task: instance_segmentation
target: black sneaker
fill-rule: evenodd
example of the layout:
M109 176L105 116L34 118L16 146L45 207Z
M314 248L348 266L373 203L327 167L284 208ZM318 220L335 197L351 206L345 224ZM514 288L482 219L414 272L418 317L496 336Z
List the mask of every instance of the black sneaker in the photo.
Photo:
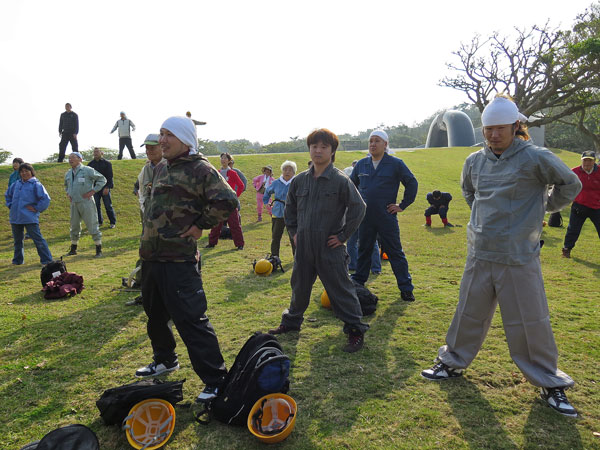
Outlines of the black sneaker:
M147 366L141 368L136 371L135 376L138 377L146 377L159 376L179 369L179 365L177 359L172 363L157 363L154 361Z
M443 225L446 227L454 227L454 225L449 222L448 221L447 223Z
M409 302L414 302L415 300L414 294L410 291L401 291L401 296L402 300Z
M364 333L352 333L352 332L348 334L348 341L343 350L344 352L351 353L358 351L363 348L364 342Z
M452 368L440 361L436 359L436 364L432 368L421 371L421 376L429 380L438 381L445 380L462 376L463 372L463 369L456 369Z
M269 330L267 334L276 335L283 334L294 331L298 331L301 329L291 327L281 324L277 327L277 328Z
M237 250L240 251L244 250L244 246L239 246L238 245Z
M203 248L214 248L215 246L216 245L208 244Z
M542 399L552 408L556 411L563 415L570 417L577 417L578 415L576 410L569 402L564 391L564 388L546 388L542 387L540 395Z
M126 302L125 305L128 306L142 305L143 303L143 299L141 294L133 299Z
M201 403L207 403L217 397L219 389L217 386L211 386L207 385L204 389L198 396L196 399L196 402Z

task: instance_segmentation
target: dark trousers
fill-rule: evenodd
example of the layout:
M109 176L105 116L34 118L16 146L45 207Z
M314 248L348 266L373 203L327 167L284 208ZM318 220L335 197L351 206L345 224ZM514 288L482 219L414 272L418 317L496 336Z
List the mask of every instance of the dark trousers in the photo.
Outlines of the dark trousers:
M344 322L344 332L358 331L363 333L369 328L368 324L362 322L362 310L353 284L348 274L347 262L349 258L344 245L334 248L326 246L327 235L305 231L297 233L297 244L291 281L292 295L289 309L284 311L281 323L286 326L299 329L303 321L303 315L309 305L313 285L318 275L329 297L333 312L337 318Z
M600 209L593 209L577 203L573 203L571 209L569 223L565 237L564 244L564 248L570 249L574 248L586 219L590 219L596 228L599 238L600 236Z
M281 239L285 228L285 218L280 218L272 217L272 232L271 251L271 255L275 255L279 256ZM296 249L293 240L292 236L288 233L293 255L294 255Z
M101 205L100 198L104 204L108 218L109 218L110 224L116 224L116 218L112 203L110 189L107 195L103 195L103 189L94 194L94 198L96 205L99 225L103 225L103 218L101 209Z
M398 223L396 215L389 214L388 216L378 217L366 216L359 228L359 244L357 270L351 277L359 283L363 284L368 280L373 248L377 235L379 235L380 245L387 255L391 266L397 281L398 288L402 291L413 292L412 280L408 268L408 263L401 245Z
M61 140L59 144L59 153L58 162L63 162L65 156L67 144L70 143L72 152L78 152L78 142L76 138L73 133L64 132L61 136Z
M434 206L431 206L425 210L425 214L423 214L427 217L429 217L432 215L439 214L441 220L447 218L447 214L448 208L444 206L440 206L439 208Z
M143 261L142 266L142 286L143 306L148 317L147 330L153 349L154 359L157 363L174 361L177 357L175 350L176 344L169 321L172 320L186 346L194 370L206 385L219 385L227 372L214 329L206 315L207 304L200 273L198 272L196 263L176 263Z
M119 149L118 160L121 160L123 156L123 151L125 147L127 147L129 151L131 159L136 159L136 157L135 153L133 149L132 141L131 137L120 137L119 140Z
M19 265L24 263L24 229L26 229L28 234L31 238L35 245L42 264L46 264L52 261L52 256L47 244L41 233L38 223L33 223L29 224L11 224L14 243L14 254L12 262L14 264Z

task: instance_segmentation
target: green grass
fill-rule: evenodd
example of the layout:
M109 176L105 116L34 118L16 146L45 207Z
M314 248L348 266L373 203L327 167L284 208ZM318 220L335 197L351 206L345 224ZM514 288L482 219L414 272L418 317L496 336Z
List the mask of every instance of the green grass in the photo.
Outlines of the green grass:
M369 288L381 298L376 314L366 319L371 326L363 351L349 355L342 352L344 340L340 322L319 305L322 286L317 282L301 333L279 339L292 361L291 392L300 407L295 430L279 447L290 449L437 448L600 448L600 439L592 434L600 431L599 393L600 329L598 312L600 271L599 239L588 221L570 260L560 258L565 229L545 228L542 262L554 330L560 354L559 366L577 380L568 397L582 414L577 420L562 417L544 405L510 359L498 313L483 348L463 378L439 384L423 380L418 372L431 364L454 313L466 253L465 228L470 212L460 193L459 180L462 163L472 148L418 150L399 154L415 174L421 185L416 203L399 216L402 241L414 280L416 303L402 303L389 264L383 264L383 274L370 280ZM71 300L45 301L39 290L39 261L32 241L26 241L26 264L11 266L13 245L6 207L0 215L0 423L4 424L1 448L15 449L57 427L72 423L85 423L97 433L103 449L128 449L123 431L103 425L94 403L105 389L133 381L133 371L151 360L151 348L145 330L146 317L141 307L124 307L124 303L137 294L120 290L120 276L127 276L136 261L140 228L136 197L130 192L143 161L115 161L114 205L117 213L117 229L103 228L104 259L93 259L94 246L88 233L81 237L78 256L66 258L68 269L84 276L86 289ZM228 367L250 333L277 325L290 297L291 253L288 240L282 239L282 258L286 272L259 279L252 272L251 262L269 252L270 222L256 223L255 195L251 189L241 197L246 249L236 253L231 240L221 241L215 249L203 250L203 273L209 305L208 314L216 330ZM178 409L175 431L167 446L171 449L236 449L263 448L244 428L233 428L214 422L207 426L196 425L188 409ZM36 164L37 175L52 196L52 205L42 216L41 229L55 258L67 252L69 245L68 203L61 185L67 164ZM444 230L436 216L431 231L423 228L426 193L436 188L453 193L449 219L460 227ZM290 157L303 171L309 158L306 154L238 156L235 164L251 179L265 163L271 164L278 175L281 162ZM169 376L173 379L188 379L183 388L186 400L192 400L204 386L191 369L186 350L178 337L181 370ZM362 155L357 152L337 153L337 166L343 168ZM571 168L580 162L577 154L558 152ZM1 167L0 178L7 181L11 167ZM199 245L207 243L206 232Z

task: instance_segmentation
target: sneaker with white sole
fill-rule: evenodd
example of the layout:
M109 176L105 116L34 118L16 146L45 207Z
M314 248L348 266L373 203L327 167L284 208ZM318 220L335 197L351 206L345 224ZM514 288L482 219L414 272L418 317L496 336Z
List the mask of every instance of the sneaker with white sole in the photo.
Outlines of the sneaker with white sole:
M148 365L144 367L138 369L135 374L136 377L147 377L158 376L178 370L180 366L179 365L176 359L173 363L157 363L154 361Z
M569 402L564 391L564 388L546 388L542 387L540 394L541 398L552 408L561 414L570 417L577 417L578 415L576 410Z
M436 359L436 364L432 368L421 371L421 376L429 380L438 381L445 380L462 376L463 372L463 369L454 369L440 361Z
M207 403L217 397L219 389L217 386L209 386L207 385L204 389L198 396L196 399L196 402L201 403Z

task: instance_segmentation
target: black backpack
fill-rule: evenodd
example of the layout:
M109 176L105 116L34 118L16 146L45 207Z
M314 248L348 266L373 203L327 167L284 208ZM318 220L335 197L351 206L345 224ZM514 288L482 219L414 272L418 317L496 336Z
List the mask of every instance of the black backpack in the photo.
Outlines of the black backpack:
M144 380L106 390L96 403L105 424L108 425L121 424L133 406L141 401L152 398L156 398L165 400L174 405L183 399L182 387L185 380L177 381L165 381L155 379L151 380Z
M54 278L67 271L66 265L64 261L62 261L62 256L60 260L54 260L47 264L42 267L40 275L42 286L45 286L47 282L52 280Z
M562 227L563 225L563 221L562 216L560 212L557 212L550 214L548 221L548 226L553 227Z
M368 316L372 314L376 311L378 301L378 297L372 293L369 289L362 285L356 282L354 282L355 291L359 300L363 316Z
M196 420L200 423L205 424L209 421L201 418L207 415L227 424L236 425L242 425L246 424L249 413L257 400L265 395L278 392L285 393L289 390L289 378L290 360L283 352L282 348L276 338L272 335L256 332L247 341L238 354L233 365L225 378L224 383L217 397L208 404L203 411L196 415Z
M73 424L53 430L47 434L39 441L33 442L21 448L21 450L99 450L99 444L95 433L84 425L77 424Z

